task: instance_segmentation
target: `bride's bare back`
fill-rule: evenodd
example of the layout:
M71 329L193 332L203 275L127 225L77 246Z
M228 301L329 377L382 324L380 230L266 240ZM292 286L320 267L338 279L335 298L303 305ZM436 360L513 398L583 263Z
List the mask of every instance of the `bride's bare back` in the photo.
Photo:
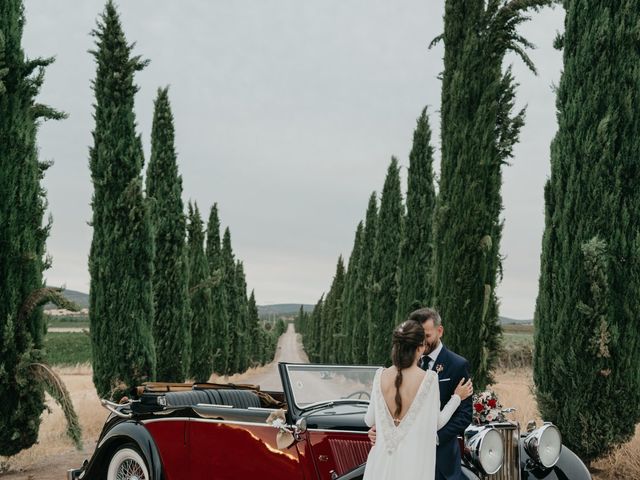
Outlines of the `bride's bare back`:
M380 383L381 388L385 402L392 416L397 424L404 417L414 400L426 373L416 365L412 367L402 370L402 382L400 388L400 395L402 402L402 408L399 415L395 415L396 409L396 400L395 402L396 391L395 382L397 374L397 370L395 366L384 369L381 374Z

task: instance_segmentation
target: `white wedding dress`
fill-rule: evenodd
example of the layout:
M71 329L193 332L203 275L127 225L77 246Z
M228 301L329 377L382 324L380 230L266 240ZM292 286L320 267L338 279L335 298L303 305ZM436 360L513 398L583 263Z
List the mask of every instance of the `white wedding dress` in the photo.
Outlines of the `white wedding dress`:
M435 479L436 445L437 431L447 423L460 404L460 397L454 394L441 412L440 409L438 374L431 370L427 371L413 401L397 427L394 423L392 416L384 399L380 384L381 368L376 374L373 383L370 403L364 419L368 426L376 426L376 442L369 453L363 480L431 480Z

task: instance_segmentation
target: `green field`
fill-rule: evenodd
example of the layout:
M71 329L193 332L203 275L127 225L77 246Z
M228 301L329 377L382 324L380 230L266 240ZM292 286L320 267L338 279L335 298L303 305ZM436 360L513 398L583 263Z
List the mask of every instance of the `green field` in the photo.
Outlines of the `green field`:
M89 328L89 319L88 315L68 316L55 316L45 315L45 320L48 328Z
M62 366L75 365L79 363L91 363L91 351L90 338L87 333L66 333L50 332L45 337L45 349L47 362L53 365Z

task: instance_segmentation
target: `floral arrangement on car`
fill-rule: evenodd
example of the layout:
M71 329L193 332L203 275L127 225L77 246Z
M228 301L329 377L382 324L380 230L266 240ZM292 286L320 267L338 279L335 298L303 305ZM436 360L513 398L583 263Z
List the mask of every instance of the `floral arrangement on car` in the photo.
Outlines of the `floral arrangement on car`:
M295 441L293 434L286 425L285 411L282 408L271 413L267 419L266 422L277 429L276 442L278 449L284 449L289 448Z
M502 409L502 406L499 402L496 394L492 391L485 391L474 395L473 396L473 423L480 425L486 424L492 422L502 422L506 420Z

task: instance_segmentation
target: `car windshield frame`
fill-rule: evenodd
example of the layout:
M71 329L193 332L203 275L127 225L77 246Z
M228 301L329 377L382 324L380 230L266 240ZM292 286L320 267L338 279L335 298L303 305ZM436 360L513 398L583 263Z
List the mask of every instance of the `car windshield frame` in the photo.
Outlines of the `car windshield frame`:
M291 396L290 400L293 404L294 409L301 413L324 407L328 407L338 404L360 404L364 406L369 405L369 398L347 398L337 396L332 399L330 394L323 398L316 398L312 401L301 401L300 392L297 392L300 378L296 378L296 374L305 373L309 374L308 380L320 382L327 378L331 379L340 374L343 379L345 378L344 374L348 372L359 373L368 381L350 394L364 392L369 396L371 391L373 381L376 371L382 367L378 366L360 365L338 365L316 364L304 364L296 363L294 364L285 364L284 372ZM324 377L320 376L323 374L330 376ZM367 373L370 373L367 378Z

